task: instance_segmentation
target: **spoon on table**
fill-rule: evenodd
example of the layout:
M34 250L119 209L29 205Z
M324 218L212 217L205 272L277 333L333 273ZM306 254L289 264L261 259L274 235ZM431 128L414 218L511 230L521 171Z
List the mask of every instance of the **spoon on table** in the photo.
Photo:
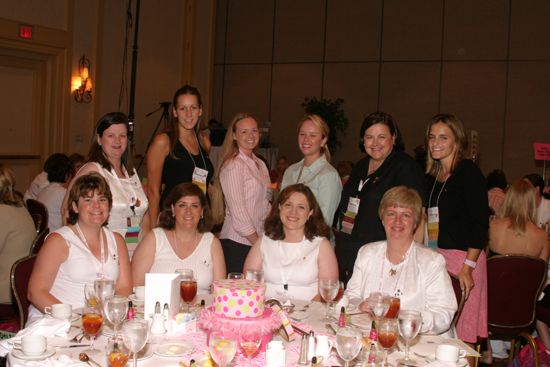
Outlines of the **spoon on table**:
M86 353L82 352L80 353L79 354L79 359L80 361L88 363L88 365L91 365L90 362L94 363L96 366L101 367L101 365L89 357Z

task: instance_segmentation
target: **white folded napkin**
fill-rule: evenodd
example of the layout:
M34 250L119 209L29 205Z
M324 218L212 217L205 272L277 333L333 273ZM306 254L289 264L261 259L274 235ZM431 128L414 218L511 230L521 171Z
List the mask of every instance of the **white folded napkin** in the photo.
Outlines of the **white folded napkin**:
M16 367L74 367L90 367L85 363L77 359L73 359L66 355L61 355L59 356L55 356L39 361L19 361L11 366Z
M45 316L31 324L17 333L15 337L0 341L0 356L4 356L12 350L13 346L13 342L19 340L23 337L29 335L40 335L48 337L60 336L66 338L71 325L68 320L60 320L47 316Z

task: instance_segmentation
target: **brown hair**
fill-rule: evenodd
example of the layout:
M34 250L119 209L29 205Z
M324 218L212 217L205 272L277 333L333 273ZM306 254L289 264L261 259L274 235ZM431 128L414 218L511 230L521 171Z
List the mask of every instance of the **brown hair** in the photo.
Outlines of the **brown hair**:
M326 160L329 162L331 161L331 154L328 148L328 142L330 131L329 127L321 116L314 114L304 116L299 122L298 125L298 134L304 122L309 120L316 126L320 129L323 138L326 138L326 142L321 148L321 153L325 155Z
M164 201L162 213L160 213L158 227L166 229L173 229L176 224L172 207L174 205L182 198L188 196L199 198L200 204L203 211L203 214L197 226L197 230L201 233L207 232L211 229L212 223L210 208L206 197L201 189L195 184L187 182L179 184L172 189Z
M270 238L274 240L281 240L285 238L283 226L280 217L280 206L284 204L293 193L302 193L306 198L308 203L309 209L313 211L312 215L310 216L305 225L304 232L305 237L310 241L317 236L330 237L330 229L324 220L323 214L315 197L310 188L302 183L287 186L278 196L276 201L272 206L270 212L265 220L264 226L265 234Z
M417 227L419 225L422 214L422 200L418 192L414 189L404 186L397 186L388 190L383 196L379 206L378 213L381 220L382 220L386 210L391 207L395 207L411 209L413 211L414 219L414 231Z
M508 188L503 205L502 216L504 218L508 218L511 220L511 224L510 228L519 232L525 232L527 223L529 222L536 223L536 208L534 187L527 179L523 179L516 182Z
M436 114L431 120L427 127L425 135L425 142L427 149L427 156L426 173L434 176L436 175L441 163L438 161L433 160L429 151L428 143L431 127L438 123L443 123L452 131L457 147L450 169L450 173L452 173L460 161L465 158L466 150L468 146L468 141L463 124L457 117L451 114Z
M108 170L112 170L112 165L106 156L101 146L97 140L97 136L102 137L104 131L113 125L121 124L125 126L128 133L129 129L128 117L123 112L111 112L101 117L96 125L95 132L88 156L88 161L98 163L104 168ZM131 145L128 138L128 144L121 158L122 166L126 168L129 172L133 169L131 149Z
M68 216L67 222L70 224L76 224L80 215L73 210L73 203L77 206L79 198L85 197L93 195L96 190L99 195L104 195L107 199L109 203L109 211L112 207L112 195L108 184L104 178L99 173L94 172L78 177L75 181L69 193L69 197L67 202ZM104 225L108 224L108 220L103 224Z
M21 194L15 190L15 175L12 169L1 164L0 165L0 203L3 204L12 206L21 207L24 205L23 198Z
M179 123L178 118L171 115L170 125L166 132L169 138L170 146L169 153L171 157L175 159L179 159L174 152L176 146L179 139ZM192 95L196 97L198 102L199 108L202 108L202 100L199 91L196 87L189 85L185 85L178 89L174 94L172 102L172 110L177 109L177 102L179 97L183 95ZM196 130L198 129L201 122L201 117L199 116L197 123L195 126L195 137L198 139L196 135ZM200 142L199 144L199 151L200 149Z

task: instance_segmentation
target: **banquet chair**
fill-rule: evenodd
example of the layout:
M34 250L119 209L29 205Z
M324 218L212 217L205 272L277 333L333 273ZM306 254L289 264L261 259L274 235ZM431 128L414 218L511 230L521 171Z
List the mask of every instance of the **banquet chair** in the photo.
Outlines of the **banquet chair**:
M49 233L49 228L45 228L40 232L38 232L35 238L32 243L29 251L29 255L37 255L40 250L44 242L46 237Z
M49 217L48 212L46 206L42 203L36 200L32 199L27 199L26 202L27 209L33 218L37 231L37 233L41 233L43 230L48 229L48 225ZM40 219L37 217L40 216Z
M457 323L461 315L464 306L465 300L465 292L461 288L460 282L457 276L453 274L449 273L451 280L457 303L457 311L456 311L450 326L450 329L456 328Z
M529 256L511 255L499 255L488 258L487 263L488 291L488 321L489 337L496 339L511 339L511 345L509 355L509 364L520 350L518 337L523 338L527 341L533 351L535 367L539 365L538 361L537 346L531 335L534 326L536 305L538 297L545 283L547 266L546 262L539 258Z
M20 328L23 329L28 317L28 308L30 304L27 297L29 280L33 269L36 258L36 255L30 255L16 261L12 266L10 274L11 287L16 301L19 313Z

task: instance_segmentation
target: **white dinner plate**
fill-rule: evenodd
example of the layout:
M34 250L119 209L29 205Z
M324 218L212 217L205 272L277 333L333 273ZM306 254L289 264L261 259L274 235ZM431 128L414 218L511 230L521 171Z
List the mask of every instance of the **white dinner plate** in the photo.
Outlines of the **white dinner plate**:
M22 360L35 361L43 360L50 357L55 354L55 347L51 346L52 347L48 347L44 353L40 355L31 356L27 355L24 354L21 350L17 349L13 349L11 353L14 357Z
M153 354L153 347L151 344L147 343L143 349L138 352L137 359L139 361L144 360L150 358Z
M306 311L295 311L289 315L287 316L291 319L297 321L301 321L306 319L310 316L309 315Z
M456 364L456 367L465 367L469 365L468 362L466 358L460 358ZM435 361L435 354L431 354L426 356L421 356L420 354L416 353L419 357L421 357L420 356L424 358L428 361L433 362ZM452 365L452 363L445 363L448 365Z
M160 356L167 357L181 357L195 350L195 346L191 343L187 342L170 342L168 343L160 344L155 348L154 353Z

